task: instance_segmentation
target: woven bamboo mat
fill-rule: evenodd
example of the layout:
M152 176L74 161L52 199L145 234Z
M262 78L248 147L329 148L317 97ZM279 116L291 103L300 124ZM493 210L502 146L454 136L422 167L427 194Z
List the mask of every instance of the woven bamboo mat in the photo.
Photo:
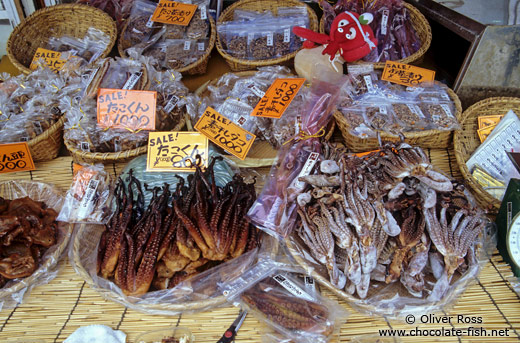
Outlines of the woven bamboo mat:
M188 327L194 333L196 342L216 342L236 317L238 310L232 306L228 306L201 313L173 316L147 315L103 299L84 282L64 258L58 277L48 284L34 288L23 304L14 308L0 310L0 342L62 342L78 327L93 324L103 324L123 331L127 334L128 342L133 342L141 332L177 326ZM416 318L418 324L410 325L367 316L355 312L343 301L339 302L352 313L347 322L343 324L332 342L349 342L354 336L367 335L374 335L373 343L380 336L379 330L414 330L417 325L420 330L483 328L491 335L491 330L502 330L506 337L443 337L421 337L424 342L514 342L520 341L520 295L516 293L507 280L512 277L511 269L504 263L499 255L495 254L485 266L482 272L473 284L447 313L434 313L435 317L442 318L452 316L451 324L420 324L421 318ZM0 180L29 179L53 183L65 190L70 186L72 175L72 163L70 157L61 157L52 161L38 163L36 171L0 175ZM236 342L261 342L261 338L267 327L253 316L248 316L236 338ZM456 164L453 150L428 150L428 154L435 165L446 173L455 177L461 176ZM482 316L482 324L458 323L456 318L460 316ZM109 165L108 167L114 175L120 171L123 165ZM402 342L417 342L417 337L401 337ZM399 339L385 339L384 342L399 342ZM334 295L324 290L324 294L337 299Z

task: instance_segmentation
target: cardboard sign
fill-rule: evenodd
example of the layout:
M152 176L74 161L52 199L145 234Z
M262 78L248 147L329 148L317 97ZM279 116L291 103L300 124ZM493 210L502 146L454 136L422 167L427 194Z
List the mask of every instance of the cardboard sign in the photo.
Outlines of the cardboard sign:
M18 143L0 144L0 173L4 173L35 170L35 166L27 143L26 142L22 142Z
M159 22L167 24L173 24L178 25L187 26L191 20L197 8L198 5L181 3L173 1L164 0L160 0L160 1L155 10L151 19L151 20L155 22Z
M97 105L97 121L100 126L107 128L125 128L133 131L142 130L155 130L156 102L156 91L150 91L127 90L113 89L105 89L101 88L98 92Z
M37 48L36 52L30 65L30 70L36 70L38 67L38 60L43 59L51 70L55 72L60 71L64 64L65 64L66 60L61 59L61 53L54 51L41 48Z
M207 167L209 155L208 146L208 138L200 133L196 132L173 132L150 132L149 136L147 158L147 171L194 171L197 160L197 154L201 157L201 165Z
M478 125L479 129L482 129L489 126L496 126L504 116L505 115L491 115L487 116L479 116L478 119Z
M396 62L390 61L386 61L384 70L381 79L387 81L407 86L416 86L424 82L433 82L435 77L435 71L430 70Z
M304 84L305 80L304 78L282 78L280 79L276 79L258 103L251 114L253 116L258 116L272 118L280 118L297 94L302 85Z
M193 128L205 135L210 140L225 150L242 160L244 160L256 137L255 135L245 130L220 114L211 107L207 107L204 113Z
M496 126L497 125L493 125L491 126L487 126L477 130L478 135L481 142L482 143L484 142L494 129Z

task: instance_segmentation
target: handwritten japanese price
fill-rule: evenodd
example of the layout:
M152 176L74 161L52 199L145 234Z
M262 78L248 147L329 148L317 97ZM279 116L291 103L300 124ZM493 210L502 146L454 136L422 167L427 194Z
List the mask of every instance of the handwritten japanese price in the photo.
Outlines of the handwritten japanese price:
M0 173L7 173L11 172L24 171L35 170L35 166L30 153L28 145L26 142L21 142L19 143L14 143L4 144L0 145Z
M43 59L50 69L56 72L60 70L63 66L65 64L66 60L61 59L61 53L54 51L41 48L38 48L36 52L30 65L30 69L35 71L38 67L38 63L39 59Z
M391 82L407 86L416 86L424 82L433 82L435 77L435 71L430 70L396 62L390 61L386 61L384 70L383 71L382 80Z
M197 8L197 5L191 4L179 3L174 1L164 0L160 0L154 12L151 20L155 22L159 22L169 24L173 24L178 25L187 26L191 20Z
M98 93L97 104L97 121L100 126L107 128L124 128L132 130L155 130L156 98L156 91L146 91L107 89L101 88Z
M256 137L255 135L245 130L220 114L210 107L207 107L204 113L193 128L205 135L210 140L225 150L242 160L244 160Z
M258 103L251 114L253 116L257 116L273 118L280 118L297 94L302 85L304 84L305 80L304 78L285 78L283 79L276 79Z
M208 166L208 138L197 132L150 132L149 136L147 162L147 171L191 171L195 170L195 166L198 162L202 166ZM199 154L200 159L196 158Z

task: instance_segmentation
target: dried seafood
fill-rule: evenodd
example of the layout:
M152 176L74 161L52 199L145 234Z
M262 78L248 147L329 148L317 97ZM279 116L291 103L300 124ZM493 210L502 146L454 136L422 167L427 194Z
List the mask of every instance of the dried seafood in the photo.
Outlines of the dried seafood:
M105 278L111 278L128 295L142 295L152 287L156 289L170 288L193 275L237 256L256 247L258 243L258 232L245 216L256 196L253 184L246 184L239 175L235 175L232 181L222 188L216 186L213 171L215 158L205 172L198 168L194 175L188 178L188 185L180 177L175 191L171 192L167 183L162 188L154 187L152 200L145 211L144 206L144 197L140 181L130 173L127 187L120 178L115 191L117 209L101 237L98 256L98 274Z
M37 269L39 261L47 249L56 243L57 239L57 225L56 221L57 213L43 202L38 202L26 197L12 200L8 200L0 197L0 287L3 287L9 279L16 279L29 276Z
M474 250L477 236L483 231L485 224L481 211L471 206L465 195L463 186L452 181L444 175L434 170L423 150L404 143L386 143L377 151L361 157L350 155L327 145L324 158L315 173L298 179L311 186L307 192L299 195L297 199L300 222L298 234L314 258L326 266L332 285L364 299L370 289L370 284L379 282L389 284L399 281L413 296L420 297L429 292L435 292L425 288L425 271L432 269L437 283L445 286L432 288L441 293L446 290L452 277L457 273L462 274L467 266L475 262Z

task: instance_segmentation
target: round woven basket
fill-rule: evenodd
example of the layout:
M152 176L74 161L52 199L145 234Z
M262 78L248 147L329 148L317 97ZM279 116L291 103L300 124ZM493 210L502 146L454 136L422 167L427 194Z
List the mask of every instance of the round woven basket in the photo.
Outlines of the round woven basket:
M466 165L466 163L473 153L481 143L478 136L478 117L486 115L505 115L509 110L513 110L520 118L520 98L506 97L493 97L478 102L466 109L462 115L461 125L462 129L454 134L454 143L456 160L463 176L480 206L494 213L498 212L501 202L490 194L474 179Z
M152 302L141 301L135 297L127 297L113 289L102 287L97 279L95 268L90 268L86 265L95 265L95 261L90 260L97 255L98 243L105 226L99 225L82 225L73 237L71 263L76 271L87 283L92 288L100 294L104 298L145 313L162 314L173 314L188 311L195 311L215 307L226 302L226 298L222 296L200 300L175 303L159 302L150 303Z
M220 23L233 20L234 12L237 9L249 10L262 12L268 10L272 12L275 17L278 13L278 7L282 6L285 7L306 6L309 19L309 25L311 30L316 31L318 28L318 20L316 15L310 7L301 1L295 0L275 1L277 0L240 0L227 8L222 12L217 22ZM284 56L276 58L263 60L254 60L240 59L232 56L225 52L219 37L217 36L217 41L216 45L218 52L222 55L232 71L241 71L254 69L258 67L280 64L288 64L292 60L299 50L293 52Z
M63 115L59 120L41 134L34 138L28 141L28 145L34 162L51 160L57 157L59 153L62 144L63 138L63 130L65 118Z
M426 130L422 131L403 132L406 143L424 148L448 148L451 144L453 135L453 131L435 130ZM339 110L335 110L334 115L337 125L341 132L346 145L354 152L363 152L373 150L379 148L379 142L377 138L361 138L350 133L351 128L349 122ZM461 122L462 116L462 108L460 100L454 91L445 87L449 95L455 106L456 112L455 114L458 121ZM377 131L383 141L392 141L396 142L401 140L400 136L393 135L383 131Z
M421 47L416 52L409 56L403 59L397 60L397 62L408 64L419 61L424 55L430 46L432 39L432 35L431 28L427 20L423 14L416 8L412 5L404 2L404 6L406 7L409 12L412 25L416 31L419 38L421 42ZM383 69L385 65L385 62L378 62L372 63L375 69ZM319 29L321 33L325 33L325 22L322 17L319 24ZM369 62L364 62L352 62L355 63L371 63Z
M117 36L117 31L116 24L109 15L101 10L90 6L78 4L62 4L54 6L48 7L39 10L32 14L20 23L12 32L9 37L7 44L7 53L10 60L15 67L21 72L27 74L31 72L29 66L37 49L41 47L45 47L51 37L60 37L66 35L78 38L83 38L90 27L96 28L107 34L110 38L110 42L104 52L99 58L103 58L107 56L115 43Z
M209 17L210 25L210 33L209 42L207 47L203 55L199 57L196 61L181 68L175 70L183 74L189 75L204 74L206 71L208 62L212 51L215 45L217 35L216 34L216 27L214 19L211 17ZM118 51L121 56L127 56L122 46L122 42L120 39L118 42ZM121 36L123 36L125 31L128 24L126 24L122 31Z
M42 278L57 266L61 256L68 244L71 236L73 225L66 223L59 223L58 228L59 232L57 244L49 248L43 257L38 268L29 276L15 281L11 281L8 287L0 288L0 299L10 296L21 290L44 281L38 281ZM7 199L13 199L27 196L36 201L43 201L50 207L59 212L64 200L64 193L53 185L34 181L16 180L18 181L8 181L0 183L0 196Z

